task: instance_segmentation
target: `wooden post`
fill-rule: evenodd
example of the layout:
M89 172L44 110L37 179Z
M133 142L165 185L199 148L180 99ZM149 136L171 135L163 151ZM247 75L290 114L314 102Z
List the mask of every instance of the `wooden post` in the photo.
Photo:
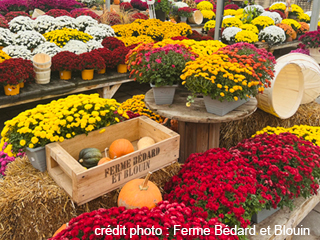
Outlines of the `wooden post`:
M224 6L224 0L217 0L216 18L215 31L214 36L214 40L219 40L221 28L222 20L223 20Z
M320 11L320 4L319 0L314 0L313 3L311 19L310 24L310 31L316 31L317 29L317 25L319 17Z

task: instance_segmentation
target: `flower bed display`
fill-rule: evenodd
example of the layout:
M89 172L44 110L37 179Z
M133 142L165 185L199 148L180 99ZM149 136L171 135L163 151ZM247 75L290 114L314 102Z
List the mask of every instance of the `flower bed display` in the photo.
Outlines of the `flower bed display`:
M67 227L50 240L65 239L71 239L75 237L84 239L87 238L97 237L97 236L94 232L96 227L103 227L109 225L110 229L114 229L118 226L122 226L126 227L126 232L122 231L119 235L119 238L130 237L132 239L145 239L147 238L145 233L141 233L146 231L148 227L152 226L156 229L160 229L155 233L153 234L152 239L162 239L164 235L168 239L184 238L185 234L182 230L182 228L208 228L208 232L213 237L209 238L213 240L224 239L234 240L238 238L235 236L228 236L223 234L215 236L215 227L220 226L222 230L229 227L219 222L215 217L209 220L206 220L206 213L199 209L193 209L182 203L171 203L167 201L163 201L156 207L150 210L146 207L139 209L133 209L127 210L123 207L96 210L89 213L85 213L77 217L70 220ZM205 239L204 234L190 233L188 235L188 239ZM138 225L142 229L141 232L137 234L133 234L133 231L137 229ZM178 224L181 229L174 233L174 226ZM102 239L104 236L98 237L98 238Z
M274 75L273 71L275 60L263 49L258 49L249 44L235 44L221 49L215 53L209 56L199 57L195 61L187 63L182 75L181 78L186 87L194 94L202 94L221 101L225 99L228 101L237 101L240 99L246 99L250 96L254 96L263 91L265 87L270 87L270 82Z
M79 95L73 95L66 98L55 101L45 105L39 105L35 108L21 113L16 117L9 121L7 121L5 126L1 133L1 148L6 141L8 143L7 147L12 149L14 154L20 150L26 147L33 148L46 145L47 143L59 141L61 142L65 139L71 138L78 134L87 133L100 128L120 121L120 117L113 113L119 105L115 100L99 98L98 94L87 95L81 94Z

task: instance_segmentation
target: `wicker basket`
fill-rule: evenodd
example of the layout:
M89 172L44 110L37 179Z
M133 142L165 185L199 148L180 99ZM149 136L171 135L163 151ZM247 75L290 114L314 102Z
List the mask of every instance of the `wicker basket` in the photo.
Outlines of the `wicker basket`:
M277 63L283 64L288 62L297 64L301 67L304 79L304 91L302 100L301 104L306 104L311 102L315 100L320 94L320 67L316 61L311 57L307 55L299 53L291 53L283 56L277 59Z
M304 81L302 72L301 68L298 64L294 63L289 63L281 64L277 63L275 67L275 77L270 88L266 88L263 94L257 94L258 106L259 108L280 118L285 119L289 118L295 114L300 105L303 96L304 86Z

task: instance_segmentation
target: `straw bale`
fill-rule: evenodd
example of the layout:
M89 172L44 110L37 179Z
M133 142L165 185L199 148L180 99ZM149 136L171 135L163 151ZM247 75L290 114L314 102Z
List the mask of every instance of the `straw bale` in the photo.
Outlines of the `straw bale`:
M42 173L32 167L28 159L24 158L18 158L13 162L9 164L6 173L6 177L0 181L0 239L23 240L40 240L49 238L63 224L67 222L72 218L85 212L89 212L101 208L109 208L117 205L117 198L119 193L119 189L111 192L85 204L80 206L76 206L69 197L64 190L57 185L47 172ZM152 174L150 178L161 190L165 182L169 180L172 176L177 174L180 169L180 165L176 163Z
M265 112L259 109L254 113L250 116L244 119L230 122L222 124L220 130L220 146L228 149L238 143L244 139L249 138L258 131L268 126L275 127L291 127L295 125L299 125L320 126L320 104L313 102L312 103L301 105L295 115L288 119L281 119L275 116Z

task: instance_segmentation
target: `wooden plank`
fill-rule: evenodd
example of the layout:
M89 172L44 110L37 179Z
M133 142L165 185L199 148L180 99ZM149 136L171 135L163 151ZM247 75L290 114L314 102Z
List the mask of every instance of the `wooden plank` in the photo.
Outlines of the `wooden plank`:
M274 227L276 225L280 225L282 230L284 226L286 229L293 228L297 227L300 222L307 216L320 201L320 192L318 189L318 194L311 197L307 199L301 197L294 200L294 208L292 212L287 208L280 210L269 217L260 223L252 226L256 228L256 231L259 235L254 236L250 235L248 236L249 240L283 240L289 237L289 236L285 234L281 236L279 231L277 236ZM263 235L259 234L262 228L268 228L266 227L271 226L270 235Z
M211 124L201 123L203 124L199 123L201 124L197 124L196 129L196 144L195 149L197 153L199 153L207 151L209 148L208 149L209 131L209 125Z
M120 84L133 81L133 79L118 79L120 80L116 80L109 82L102 83L100 84L96 84L88 86L78 87L74 86L73 88L68 91L68 87L63 93L58 93L52 94L50 89L41 91L40 93L36 94L34 94L34 97L27 99L21 99L21 96L17 96L14 101L7 103L0 104L0 109L3 108L9 107L37 101L47 99L63 96L91 90L96 89L103 88L112 85ZM14 96L6 96L6 99L12 98Z
M288 48L292 47L296 47L302 42L297 40L296 41L288 42L280 44L275 44L277 45L270 46L269 50L272 51L280 49Z
M173 104L169 105L159 105L155 104L153 93L152 89L147 92L145 96L145 103L148 108L153 111L162 116L172 119L185 122L202 123L217 123L233 121L241 119L247 117L256 111L257 107L257 101L255 98L251 98L248 102L240 106L236 109L223 116L220 116L207 112L204 103L203 98L195 98L195 102L190 107L186 107L186 97L191 94L184 88L177 88L174 99Z
M100 95L101 98L111 99L119 88L120 88L121 84L121 83L117 84L116 84L112 86L108 86L101 88L103 89L98 89L98 91Z
M58 166L57 167L51 168L49 172L48 172L49 174L53 179L59 186L64 186L63 188L71 198L73 197L72 184L71 178Z
M46 149L50 149L46 152L50 154L46 154L46 161L49 166L53 166L52 162L52 159L57 162L57 163L66 174L71 178L73 172L78 173L84 172L85 170L63 147L58 144L60 143L51 143L46 145ZM52 168L48 168L48 172L50 172Z
M179 158L179 162L184 163L187 157L186 154L186 139L185 126L185 122L181 121L179 121L178 124L178 132L180 136L180 145Z
M197 126L197 124L195 123L191 123L187 122L185 123L186 129L186 143L185 147L186 159L193 153L196 153L197 135L197 130L196 132Z
M209 130L209 134L208 147L209 149L214 148L219 148L220 131L220 123L212 123L214 124L210 124Z

